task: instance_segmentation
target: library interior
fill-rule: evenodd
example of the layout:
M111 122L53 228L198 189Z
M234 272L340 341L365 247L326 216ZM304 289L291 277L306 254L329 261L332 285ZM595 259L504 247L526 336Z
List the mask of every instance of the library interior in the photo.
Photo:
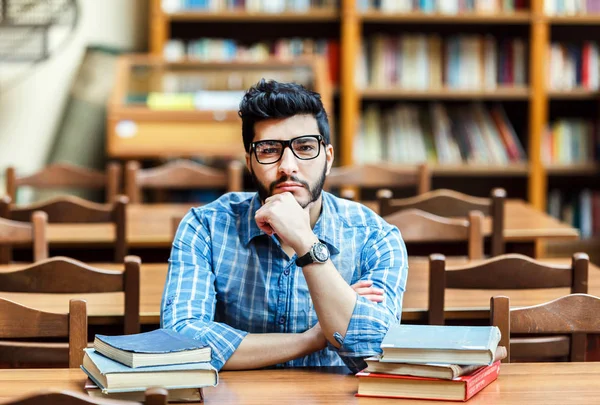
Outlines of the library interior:
M432 399L480 404L598 404L600 369L600 0L0 0L0 404L164 404L171 403L256 404L420 404Z

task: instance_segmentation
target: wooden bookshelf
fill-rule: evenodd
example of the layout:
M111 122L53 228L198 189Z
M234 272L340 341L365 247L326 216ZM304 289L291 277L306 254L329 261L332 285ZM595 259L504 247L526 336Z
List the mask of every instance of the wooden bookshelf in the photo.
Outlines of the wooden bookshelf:
M468 177L523 177L527 176L528 168L526 163L519 164L513 163L505 166L487 165L460 164L456 165L435 163L429 166L430 171L433 176L446 177L459 177L463 176ZM415 166L391 163L385 166L395 170L404 170Z
M529 24L532 15L528 12L520 11L509 13L481 14L482 13L466 13L454 15L435 13L427 13L419 12L396 14L398 13L388 13L375 10L359 13L360 20L365 23L404 23L408 24L412 23L427 24Z
M600 164L596 162L589 162L591 163L569 164L546 164L545 167L548 175L561 176L584 176L586 175L591 176L600 175Z
M548 23L555 25L600 25L600 14L590 14L586 15L560 16L551 16L547 17Z
M597 99L600 95L600 91L596 90L592 90L583 88L576 88L569 90L552 90L548 91L548 95L549 99L558 100L590 100Z
M368 88L363 90L359 90L359 96L364 100L386 100L390 99L397 100L413 100L417 99L428 100L521 100L527 100L531 94L527 87L519 87L515 88L507 87L500 87L496 89L484 90L461 90L447 89L425 90L421 91L392 88Z
M467 102L471 100L488 101L517 101L523 103L527 121L525 129L526 139L522 138L528 149L528 161L521 165L512 165L505 167L460 165L456 166L434 165L432 171L434 176L485 176L526 177L528 199L537 209L546 210L548 176L592 175L599 172L596 165L576 165L564 166L544 164L541 154L543 136L549 123L549 102L555 100L588 100L592 102L600 98L600 92L583 89L575 89L568 91L554 91L548 88L547 77L547 52L551 39L550 30L553 25L600 25L600 15L570 16L547 16L544 12L544 0L528 0L529 7L526 11L507 12L491 14L467 13L456 15L417 13L400 14L375 11L358 11L356 0L340 0L340 10L314 9L306 13L284 13L280 14L236 12L203 13L193 12L166 14L161 10L161 0L153 0L150 15L150 48L152 53L160 55L176 24L205 23L235 24L240 23L268 23L287 22L295 24L310 37L312 30L324 23L339 22L340 61L339 110L335 112L339 117L339 128L336 149L336 161L342 165L353 165L353 150L361 113L361 101L379 101L386 102L452 100ZM392 32L394 25L410 27L409 31L413 32L418 24L429 25L423 30L431 33L431 26L440 25L448 32L448 26L456 26L456 33L461 32L461 25L492 25L495 31L505 26L506 30L524 32L528 51L528 83L525 87L475 91L444 89L419 91L391 88L359 88L355 78L365 25L369 25L367 32L371 32L378 23L387 32Z
M300 13L296 12L270 13L253 13L242 11L208 12L200 12L190 11L165 14L165 19L169 21L210 22L254 22L259 23L263 22L267 23L271 22L310 23L335 22L340 20L339 10L330 9L314 9L307 12Z

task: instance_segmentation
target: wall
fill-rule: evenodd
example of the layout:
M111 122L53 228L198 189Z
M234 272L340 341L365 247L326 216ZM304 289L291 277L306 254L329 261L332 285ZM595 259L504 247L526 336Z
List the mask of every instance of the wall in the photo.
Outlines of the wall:
M22 68L22 65L0 64L0 91L0 194L4 193L4 169L9 165L15 166L19 173L30 173L43 166L52 144L52 136L59 121L68 93L73 76L77 69L87 45L102 45L135 51L145 51L147 47L147 26L148 0L79 0L80 13L79 22L68 45L50 59L36 66L25 79L12 86L6 80L14 76L17 68Z

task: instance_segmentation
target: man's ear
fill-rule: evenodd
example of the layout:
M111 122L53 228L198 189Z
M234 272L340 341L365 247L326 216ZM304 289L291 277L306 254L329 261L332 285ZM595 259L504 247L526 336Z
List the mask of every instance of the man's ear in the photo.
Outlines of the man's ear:
M329 175L331 169L334 161L334 150L333 146L330 144L326 146L326 154L327 166L326 175Z
M245 156L246 165L249 172L253 172L251 170L251 164L250 160L251 158L249 153L246 153Z

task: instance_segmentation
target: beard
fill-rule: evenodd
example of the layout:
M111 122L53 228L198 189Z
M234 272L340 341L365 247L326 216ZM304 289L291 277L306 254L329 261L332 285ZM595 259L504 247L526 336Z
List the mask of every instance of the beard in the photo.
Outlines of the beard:
M306 202L298 202L302 208L306 208L309 204L318 200L321 195L326 178L327 166L327 162L325 161L324 167L318 180L312 185L305 181L300 179L295 176L290 176L284 175L275 181L271 183L268 187L259 181L252 168L251 171L251 176L260 198L263 203L269 197L273 195L273 192L278 185L285 182L294 182L300 184L309 191L310 200Z

